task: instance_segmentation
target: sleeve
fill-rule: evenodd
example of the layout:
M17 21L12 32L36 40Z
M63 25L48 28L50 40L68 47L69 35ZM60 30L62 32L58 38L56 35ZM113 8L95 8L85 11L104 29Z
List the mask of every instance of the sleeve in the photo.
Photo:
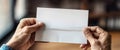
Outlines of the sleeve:
M0 50L11 50L13 49L5 44L3 44L0 48Z

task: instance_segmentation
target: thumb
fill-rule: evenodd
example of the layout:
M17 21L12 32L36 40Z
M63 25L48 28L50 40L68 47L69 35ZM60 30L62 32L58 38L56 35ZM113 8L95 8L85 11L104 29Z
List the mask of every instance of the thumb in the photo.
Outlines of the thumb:
M95 38L93 36L91 31L89 30L91 29L85 28L84 31L85 36L90 43L90 45L93 41L94 43Z
M28 34L30 34L34 32L43 27L44 24L42 22L38 22L40 23L37 23L33 25L29 26L25 26L23 29L24 32Z

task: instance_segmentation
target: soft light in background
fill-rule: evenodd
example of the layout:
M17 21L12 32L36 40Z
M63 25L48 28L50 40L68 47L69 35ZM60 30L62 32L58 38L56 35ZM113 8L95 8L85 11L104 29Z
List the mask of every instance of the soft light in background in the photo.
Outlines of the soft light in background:
M120 34L120 0L0 0L0 45L7 42L13 34L16 28L18 23L19 23L20 19L27 17L36 17L36 8L39 7L44 7L57 8L74 9L83 9L91 11L89 13L89 26L93 26L97 25L101 27L111 33L113 37L112 38L112 49L116 50L120 49L120 48L116 46L120 46L120 43L117 42L120 42L119 38ZM35 45L36 47L32 47L32 49L38 47L37 46L42 47L43 50L45 50L44 46L46 46L46 44L41 44L42 46L37 45L40 43L36 43L36 45ZM54 45L56 46L55 44L50 44L54 46ZM75 50L77 48L75 48L71 45ZM64 46L69 46L65 44ZM58 46L62 46L61 44ZM50 48L49 46L48 48ZM59 47L57 47L59 48L61 47ZM70 49L72 50L72 48Z

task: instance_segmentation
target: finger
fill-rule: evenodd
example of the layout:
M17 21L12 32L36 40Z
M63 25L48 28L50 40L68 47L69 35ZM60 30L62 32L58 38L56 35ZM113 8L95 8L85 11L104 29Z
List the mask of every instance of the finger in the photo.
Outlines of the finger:
M89 46L90 48L90 44L88 40L87 43L88 44L82 44L81 43L80 48L84 48L85 46Z
M81 43L80 48L84 48L88 45L86 44L82 44Z
M102 33L105 32L103 29L97 26L92 26L87 28L91 30L91 33L92 31L95 38L99 38L100 34L104 34Z
M88 45L83 45L85 46L81 49L86 50L91 46Z
M83 50L87 50L88 48L88 47L87 45L84 49L83 47Z
M109 33L105 31L101 28L97 26L93 26L91 27L87 27L93 31L95 31L93 34L95 38L96 36L98 40L102 41L106 41L107 38L110 34Z
M87 27L92 31L96 31L94 32L100 33L104 32L104 30L98 26L89 26L91 27Z
M18 28L24 28L22 27L27 26L32 25L36 23L36 18L25 18L21 20L18 26Z
M21 30L25 33L30 34L34 32L43 27L44 24L42 22L38 22L40 23L37 23L33 25L29 26L26 26Z
M111 40L111 35L107 32L103 32L103 33L99 35L99 39L97 39L103 42L107 41L107 40L110 41L111 41L110 38ZM109 39L110 40L108 40L108 39Z
M94 42L94 38L95 39L92 34L88 28L85 28L84 31L85 36L90 43Z

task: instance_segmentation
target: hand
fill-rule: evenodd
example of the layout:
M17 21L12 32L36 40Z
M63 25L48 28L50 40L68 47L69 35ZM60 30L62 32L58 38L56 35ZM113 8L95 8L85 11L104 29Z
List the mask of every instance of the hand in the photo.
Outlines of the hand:
M94 26L92 27L88 27L84 29L84 33L86 38L87 38L88 42L88 44L81 44L81 46L80 46L83 50L87 50L89 46L90 48L91 46L91 50L111 50L110 46L111 48L111 39L110 34L99 27L98 26Z
M42 29L43 25L44 24L40 22L38 23L37 23L35 18L24 18L26 19L22 19L19 24L15 32L15 33L8 43L5 44L9 46L12 48L14 49L12 50L27 50L34 44L35 32L36 31L39 29Z

